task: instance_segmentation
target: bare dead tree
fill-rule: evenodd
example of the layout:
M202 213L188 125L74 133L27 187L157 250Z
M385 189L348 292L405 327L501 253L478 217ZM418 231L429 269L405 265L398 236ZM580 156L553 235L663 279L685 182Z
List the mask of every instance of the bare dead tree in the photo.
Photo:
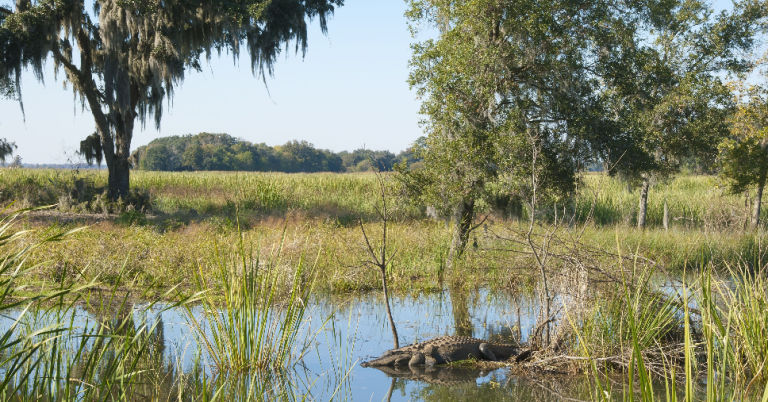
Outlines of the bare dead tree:
M385 182L380 172L376 172L376 175L380 189L381 202L381 206L375 209L381 222L381 237L380 246L377 248L373 246L367 233L362 218L359 218L359 224L365 243L369 259L363 262L366 265L378 268L380 272L385 302L387 316L389 321L393 336L394 344L394 348L399 348L399 341L395 323L391 312L387 282L387 277L386 270L396 255L396 251L388 251L388 223L390 219L389 209L387 207L387 198Z
M543 319L546 326L544 331L546 338L545 345L549 345L550 341L550 324L551 302L549 287L546 271L546 261L548 254L547 250L550 236L548 236L541 249L534 244L532 236L535 222L535 216L537 200L537 190L538 180L536 166L539 150L536 136L529 133L529 139L532 147L531 172L531 190L529 227L526 236L528 244L539 268L542 281L545 313Z
M543 344L551 347L551 329L556 314L552 310L552 296L550 290L550 279L547 273L547 267L551 258L565 262L575 267L585 276L589 267L579 247L583 246L580 242L588 223L592 220L597 199L597 193L593 191L590 209L583 218L583 223L580 230L570 230L566 231L567 240L562 239L558 234L560 227L565 224L570 228L576 228L579 214L575 206L570 217L567 216L565 203L562 207L562 213L559 212L557 202L554 206L554 222L541 234L534 233L534 228L536 221L536 211L538 202L537 193L539 186L539 178L537 168L538 159L541 151L538 132L528 131L528 139L531 146L531 193L529 208L530 212L528 229L524 235L525 243L539 268L543 287L542 304L544 311L541 320L533 334L533 338L537 338L539 334L543 334ZM568 252L564 254L559 254L551 249L565 246ZM598 265L592 267L604 272ZM608 168L608 172L613 169L615 165ZM591 250L593 254L601 254ZM623 158L623 153L619 158Z

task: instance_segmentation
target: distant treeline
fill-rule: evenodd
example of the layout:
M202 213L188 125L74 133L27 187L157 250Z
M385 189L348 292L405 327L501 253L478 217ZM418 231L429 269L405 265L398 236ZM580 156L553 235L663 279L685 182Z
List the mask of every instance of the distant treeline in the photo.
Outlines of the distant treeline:
M328 150L318 149L306 141L292 141L280 146L269 146L263 143L257 144L235 138L227 134L200 133L195 135L174 136L159 138L135 150L131 157L134 168L143 170L166 171L197 171L206 170L229 171L326 172L352 172L373 170L390 171L396 163L403 161L410 165L420 161L416 150L423 142L422 138L411 147L397 154L387 151L376 151L361 149L336 153Z

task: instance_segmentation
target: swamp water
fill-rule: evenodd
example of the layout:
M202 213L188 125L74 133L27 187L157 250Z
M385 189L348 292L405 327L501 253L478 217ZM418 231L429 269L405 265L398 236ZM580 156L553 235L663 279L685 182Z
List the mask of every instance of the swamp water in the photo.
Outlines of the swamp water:
M387 323L383 297L378 291L367 294L344 298L328 297L311 299L305 315L305 322L297 339L304 339L304 334L310 334L311 341L302 358L280 381L278 388L285 390L291 399L375 401L386 400L532 400L537 401L562 400L566 398L589 399L589 385L585 376L546 376L539 378L513 375L506 367L488 372L468 368L441 368L415 376L399 374L391 376L378 369L359 367L361 362L380 355L393 346L391 331ZM468 292L446 292L396 297L392 299L393 314L397 322L401 346L443 335L462 335L504 342L513 339L525 340L534 328L539 312L537 297L506 292L475 291ZM132 307L134 323L156 323L156 347L162 360L153 370L160 371L155 388L174 399L177 373L188 373L200 367L212 379L215 374L204 348L199 348L184 308L136 305ZM77 306L72 325L79 328L100 320L85 308ZM5 313L0 330L7 329L18 312ZM46 325L45 314L31 314L38 319L29 325L40 327ZM190 308L194 316L202 316L201 306ZM76 342L77 337L72 337L69 342Z

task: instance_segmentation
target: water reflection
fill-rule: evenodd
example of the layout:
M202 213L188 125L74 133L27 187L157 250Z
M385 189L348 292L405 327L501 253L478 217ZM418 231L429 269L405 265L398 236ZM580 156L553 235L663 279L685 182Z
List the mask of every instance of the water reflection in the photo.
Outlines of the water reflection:
M511 375L506 368L488 372L470 368L422 368L399 370L391 368L360 368L358 362L383 354L393 344L380 294L371 293L350 297L319 297L309 302L303 334L313 337L313 346L298 365L283 373L249 374L223 377L214 371L203 349L198 346L181 308L125 304L116 309L77 307L72 322L80 331L94 333L94 328L125 336L148 336L146 347L136 359L136 368L144 371L134 391L137 400L155 398L194 398L198 395L217 392L231 399L293 399L295 395L315 400L489 400L560 400L562 396L589 398L589 385L572 379L544 384ZM464 335L504 342L525 340L533 329L540 310L533 295L507 292L467 291L456 288L441 293L394 297L392 301L393 314L398 323L401 344L408 344L444 335ZM76 349L76 342L86 342L88 351L98 350L98 338L72 336L69 340ZM107 365L118 356L106 353L102 357ZM9 325L12 318L5 318L0 325Z
M455 335L472 337L474 331L469 311L468 300L468 296L467 292L457 286L450 286L449 291L454 323L454 327Z
M475 385L477 379L488 375L488 371L473 368L461 367L433 367L417 366L413 367L401 366L396 367L384 366L374 367L393 379L402 379L440 385L451 386L470 383Z

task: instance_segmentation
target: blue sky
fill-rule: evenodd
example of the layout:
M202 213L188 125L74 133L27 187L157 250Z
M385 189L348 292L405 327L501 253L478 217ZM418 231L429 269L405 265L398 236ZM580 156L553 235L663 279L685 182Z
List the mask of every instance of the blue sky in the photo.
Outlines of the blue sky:
M202 73L191 73L176 91L170 105L166 105L160 131L156 130L152 121L134 133L132 149L161 136L203 132L224 132L249 141L278 145L293 139L307 140L318 147L339 151L360 148L387 149L397 153L423 134L418 124L418 102L406 83L411 39L404 16L405 1L348 0L330 20L327 36L323 36L315 20L309 33L309 46L305 59L293 52L293 47L280 58L273 77L268 77L266 88L261 79L252 75L247 54L235 66L230 55L212 59ZM49 64L45 84L38 83L30 72L25 73L22 86L26 117L24 122L18 103L10 100L0 100L0 135L18 144L17 152L25 163L65 163L69 160L77 160L74 151L82 139L95 130L90 111L81 111L79 101L75 102L71 90L62 88L61 80L55 81Z
M135 131L132 144L133 150L157 137L202 132L223 132L250 141L278 145L293 139L306 140L318 147L338 151L360 148L385 149L397 152L407 147L423 133L419 125L419 103L407 84L411 39L403 14L406 7L404 0L347 0L329 21L328 35L323 37L315 20L311 26L308 51L304 59L292 51L285 52L275 67L275 75L267 78L267 86L251 73L247 54L236 66L230 56L215 57L202 73L190 72L165 110L160 130L156 130L153 123ZM38 83L30 72L25 73L22 83L26 114L24 122L18 103L10 100L0 100L0 136L15 142L24 163L62 163L79 160L74 153L80 140L95 130L90 112L81 110L71 91L55 80L49 63L45 84ZM714 4L718 10L729 6L730 0L717 0ZM10 0L0 0L0 5L9 6Z

